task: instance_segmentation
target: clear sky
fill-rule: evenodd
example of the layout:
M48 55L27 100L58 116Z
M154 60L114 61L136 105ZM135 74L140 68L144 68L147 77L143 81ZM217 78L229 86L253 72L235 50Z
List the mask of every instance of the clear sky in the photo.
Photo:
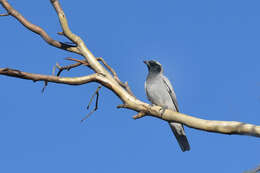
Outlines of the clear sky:
M116 0L104 1L87 1L61 1L72 31L82 37L94 55L101 56L115 69L122 80L128 82L134 93L140 100L148 102L144 90L144 83L147 73L143 60L154 59L160 62L164 67L165 74L171 81L175 89L181 112L201 118L213 120L234 120L260 125L260 50L260 1L225 0L188 0L184 1L170 0L153 1L149 0L139 1L135 0L127 1ZM86 108L90 98L98 85L94 83L81 86L72 86L49 83L44 94L40 93L44 82L33 82L4 76L0 76L0 172L9 173L25 172L30 173L52 173L119 172L131 173L138 172L182 172L186 173L197 172L225 173L246 171L254 168L260 164L260 139L255 137L215 134L185 127L192 151L182 153L166 122L150 117L134 121L131 117L136 113L129 110L117 110L115 106L122 102L105 87L100 90L100 105L98 111L83 123L79 121L89 112ZM38 36L27 30L12 17L0 17L1 54L0 67L8 67L34 73L51 74L53 66L58 62L62 65L70 64L63 58L71 56L78 59L81 57L49 46ZM10 3L30 21L42 27L54 38L61 41L68 41L55 33L61 31L56 14L48 1L10 1ZM82 76L92 73L85 66L62 74L62 76ZM0 13L6 12L0 7Z

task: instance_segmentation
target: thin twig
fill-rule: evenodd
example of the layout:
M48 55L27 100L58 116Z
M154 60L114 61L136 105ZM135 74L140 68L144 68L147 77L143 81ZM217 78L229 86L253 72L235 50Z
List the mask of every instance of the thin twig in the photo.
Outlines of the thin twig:
M68 58L64 58L67 60L74 61L82 64L86 66L90 66L89 65L85 60L81 60L73 58L69 58L71 57Z
M88 110L92 102L94 97L96 96L96 100L94 109L81 120L81 123L84 121L94 113L98 108L98 104L99 94L99 90L101 89L102 85L98 86L98 87L92 96L89 103L87 107Z
M119 78L117 74L113 68L108 65L102 57L98 57L97 60L102 62L107 69L111 72L114 78L119 84L121 86L126 89L129 94L133 96L134 96L133 92L131 91L130 87L129 87L127 82L123 83Z
M125 89L129 92L128 93L134 97L135 97L135 96L131 90L128 84L128 82L125 82L124 85Z
M88 110L90 106L95 95L98 94L99 91L102 86L101 84L99 87L98 85L98 87L92 96L87 107Z
M117 74L113 68L108 65L102 57L98 57L97 60L102 62L105 66L112 74L112 75L118 79L118 78Z
M48 81L44 81L44 85L42 89L42 92L43 94L48 84Z
M56 76L60 76L61 72L64 70L70 71L69 70L71 69L79 66L83 64L79 62L69 65L63 66L60 66L57 62L55 67L59 69L59 70ZM53 76L55 73L56 72L53 72Z
M0 16L9 16L11 14L7 13L3 13L5 14L0 14Z
M60 35L64 36L64 32L57 32L58 35Z

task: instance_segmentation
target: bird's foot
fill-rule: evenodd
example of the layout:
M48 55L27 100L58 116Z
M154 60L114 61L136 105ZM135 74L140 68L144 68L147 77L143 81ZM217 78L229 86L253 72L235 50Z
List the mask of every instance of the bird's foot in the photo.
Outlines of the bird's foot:
M152 107L156 105L154 104L150 104L149 103L148 108L150 111Z
M164 112L165 114L165 112L167 108L168 107L161 107L160 110L161 113L160 114L162 119Z

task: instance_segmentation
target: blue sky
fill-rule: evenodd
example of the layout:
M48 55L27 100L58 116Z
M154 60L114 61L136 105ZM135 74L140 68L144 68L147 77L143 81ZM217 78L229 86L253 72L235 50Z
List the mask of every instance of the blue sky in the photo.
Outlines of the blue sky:
M201 118L213 120L234 120L260 125L260 71L259 67L260 61L260 20L259 1L255 0L247 1L237 0L223 1L190 0L184 1L169 0L153 1L126 1L113 0L109 1L82 1L78 2L60 1L67 16L72 31L82 37L94 55L101 56L115 69L122 80L127 81L137 97L143 101L147 101L144 90L144 82L148 72L142 60L153 59L158 60L164 66L165 74L171 80L176 92L181 112ZM181 152L166 122L150 117L132 121L133 110L117 110L115 106L122 102L105 87L100 90L100 105L98 111L81 124L80 120L89 112L86 108L90 98L98 85L94 83L81 86L71 86L49 83L44 94L41 93L43 83L0 76L0 96L1 100L0 119L0 172L10 173L23 172L29 173L62 172L127 172L205 172L220 173L241 172L255 168L260 163L259 152L260 142L259 138L244 136L232 136L205 132L185 127L191 147L191 152ZM80 58L79 56L51 47L38 36L27 30L12 17L1 17L1 43L1 67L10 67L33 73L50 74L57 61L62 65L70 64L62 59L69 56ZM49 1L32 1L28 3L14 1L10 3L30 21L42 27L54 38L61 41L68 41L55 33L61 31L56 15ZM90 74L91 70L81 67L61 74L65 76L80 76Z

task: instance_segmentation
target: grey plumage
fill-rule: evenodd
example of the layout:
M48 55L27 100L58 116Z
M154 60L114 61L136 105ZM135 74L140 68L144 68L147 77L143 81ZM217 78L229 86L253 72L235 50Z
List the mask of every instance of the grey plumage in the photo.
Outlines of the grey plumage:
M145 82L145 86L146 94L148 98L151 103L162 107L165 109L171 109L175 111L179 112L179 109L175 93L174 92L173 88L169 80L163 74L163 69L160 63L156 61L152 60L148 61L144 61L148 68L148 75ZM169 124L181 148L183 152L186 151L190 150L189 142L188 141L182 124L174 122L169 122Z

